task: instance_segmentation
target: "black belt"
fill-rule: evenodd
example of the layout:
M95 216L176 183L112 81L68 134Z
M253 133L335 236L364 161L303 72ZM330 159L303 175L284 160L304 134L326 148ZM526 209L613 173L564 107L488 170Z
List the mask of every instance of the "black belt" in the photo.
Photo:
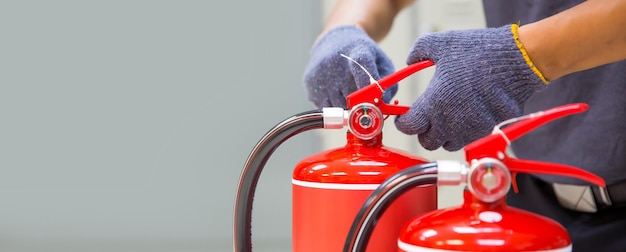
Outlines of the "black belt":
M552 187L561 206L568 209L583 212L588 212L593 213L599 210L626 205L626 180L621 181L604 187L552 183Z

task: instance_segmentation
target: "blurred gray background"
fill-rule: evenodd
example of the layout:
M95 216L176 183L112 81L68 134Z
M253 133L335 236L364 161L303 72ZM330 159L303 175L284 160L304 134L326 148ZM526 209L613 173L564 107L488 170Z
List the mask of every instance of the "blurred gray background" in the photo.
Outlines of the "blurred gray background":
M0 251L232 251L232 213L238 177L250 150L267 130L290 115L312 109L305 96L301 81L309 50L320 28L319 1L191 1L128 0L96 1L0 1ZM290 251L290 188L291 168L300 159L316 151L316 137L307 133L294 138L281 147L269 162L259 185L255 213L254 238L259 251Z
M215 252L232 251L232 219L237 182L246 158L259 139L273 126L287 117L314 108L305 98L302 77L309 50L335 0L305 1L256 1L128 0L88 1L0 0L0 252L80 252L204 251ZM296 136L283 144L270 159L259 181L253 213L253 242L256 252L291 251L291 172L297 161L323 149L345 145L345 131L313 131ZM424 33L443 30L484 27L481 1L470 0L419 1L399 15L391 32L381 45L398 68L404 65L406 55L415 38ZM409 151L431 160L462 159L462 153L423 150L412 135L407 137L388 125L385 129L385 145ZM402 82L397 97L403 105L409 105L426 87L434 69L429 69ZM439 187L439 207L460 204L462 187Z

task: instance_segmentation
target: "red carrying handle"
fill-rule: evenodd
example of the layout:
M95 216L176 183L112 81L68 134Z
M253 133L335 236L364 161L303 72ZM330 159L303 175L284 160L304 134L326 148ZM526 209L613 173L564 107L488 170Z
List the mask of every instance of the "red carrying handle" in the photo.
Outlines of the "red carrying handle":
M352 93L346 97L346 103L349 109L350 109L359 104L364 103L368 103L375 104L381 111L385 115L400 115L405 113L411 108L406 106L397 105L397 101L394 105L384 103L382 99L384 90L385 90L402 80L420 70L434 65L433 60L425 60L410 65L402 69L379 80L378 83L373 83Z

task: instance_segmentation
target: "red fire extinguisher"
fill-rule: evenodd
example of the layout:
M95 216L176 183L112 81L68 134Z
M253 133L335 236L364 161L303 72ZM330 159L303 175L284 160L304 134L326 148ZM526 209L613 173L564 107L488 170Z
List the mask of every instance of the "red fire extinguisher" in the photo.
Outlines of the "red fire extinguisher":
M439 161L406 169L392 176L377 188L362 207L352 225L344 247L344 251L363 251L368 242L375 222L390 204L406 191L413 187L426 184L453 185L465 182L464 201L461 206L442 209L419 215L406 224L401 231L397 239L398 251L427 251L431 252L458 251L571 251L572 245L567 231L558 223L548 218L506 205L505 196L512 183L515 193L518 189L515 180L515 174L522 172L569 176L604 187L605 183L603 179L591 173L572 166L537 161L516 159L508 156L505 151L510 142L531 130L552 120L572 114L584 111L589 107L585 104L571 104L558 107L512 120L518 122L502 129L497 126L493 133L468 145L464 149L468 166L458 161Z
M295 115L278 124L265 135L254 148L244 166L240 179L235 206L234 231L234 251L252 251L250 222L251 218L252 200L260 174L266 162L279 145L291 137L305 131L322 128L332 129L348 127L346 146L313 155L304 159L297 164L293 172L292 187L293 191L292 240L292 251L298 252L319 251L340 251L344 245L345 238L355 216L366 199L385 179L406 168L426 163L426 160L400 151L385 147L382 142L382 128L384 119L391 115L399 115L408 111L408 107L385 103L382 98L386 89L419 70L433 65L433 61L423 61L409 66L378 81L372 79L372 84L353 93L347 97L347 111L343 108L326 108ZM395 249L397 234L404 223L417 214L436 209L436 186L430 185L410 190L390 206L387 214L381 218L371 240L368 251L389 251Z

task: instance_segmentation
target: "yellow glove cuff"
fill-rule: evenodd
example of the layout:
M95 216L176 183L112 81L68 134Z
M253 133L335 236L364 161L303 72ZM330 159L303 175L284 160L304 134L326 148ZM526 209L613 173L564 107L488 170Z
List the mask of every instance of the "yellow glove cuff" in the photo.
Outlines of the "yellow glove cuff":
M534 64L530 58L525 48L521 42L520 43L518 31L519 25L517 24L512 24L511 29L513 36L513 38L517 46L526 62L531 70L542 80L544 84L548 84L548 81Z

